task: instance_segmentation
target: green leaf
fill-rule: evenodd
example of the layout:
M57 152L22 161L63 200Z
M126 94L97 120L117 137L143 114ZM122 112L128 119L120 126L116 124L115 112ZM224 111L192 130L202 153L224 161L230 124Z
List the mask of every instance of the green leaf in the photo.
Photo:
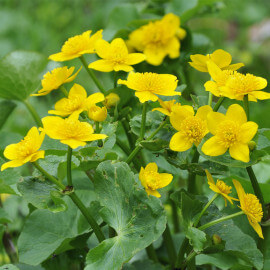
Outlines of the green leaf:
M18 51L14 51L6 56L0 60L0 97L5 99L22 100L27 99L30 94L37 90L40 85L41 85L40 80L42 77L42 73L47 65L48 61L44 55L34 52Z
M98 200L103 207L100 213L104 221L116 231L117 236L104 241L88 253L86 262L87 264L85 270L100 269L121 269L123 264L133 257L136 253L145 248L153 242L158 239L165 229L166 221L166 215L159 199L151 196L148 197L145 191L138 188L134 178L134 175L127 164L123 162L113 164L109 161L105 161L98 166L95 177L94 184Z
M27 219L18 240L18 246L20 262L32 265L37 265L44 261L60 247L68 239L72 240L76 237L91 231L89 225L68 196L65 200L68 207L68 210L64 212L53 213L46 209L37 209L30 214ZM86 205L89 205L91 199L95 199L95 194L91 191L80 193L79 196ZM96 212L91 214L97 218Z
M192 245L195 252L199 252L203 250L207 241L206 236L206 234L202 231L198 229L193 227L189 227L187 231L186 236L190 241L191 247Z
M148 270L164 270L164 268L161 264L154 262L150 260L145 260L141 261L136 261L131 264L125 264L123 268L123 270L139 270L143 269Z
M0 266L0 270L21 270L14 265L10 264L9 264L5 264L7 265Z
M47 181L42 180L38 178L32 177L25 177L22 181L17 184L18 189L22 195L25 200L33 205L39 209L47 209L53 212L58 212L67 210L67 206L60 191L56 189L54 185Z
M5 100L0 102L0 129L1 129L8 118L14 109L15 109L16 105L14 102Z
M170 142L160 139L159 140L158 138L153 140L147 141L141 141L140 143L144 148L149 150L152 151L158 151L168 147L169 143Z
M2 208L0 208L0 223L4 224L7 223L11 223L12 221L9 216L7 212Z

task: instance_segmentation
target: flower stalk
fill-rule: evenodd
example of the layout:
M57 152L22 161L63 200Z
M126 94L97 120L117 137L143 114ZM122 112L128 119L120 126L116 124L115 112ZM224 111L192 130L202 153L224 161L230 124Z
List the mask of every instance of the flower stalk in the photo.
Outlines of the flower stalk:
M172 268L173 268L176 260L177 256L175 248L172 237L170 229L167 222L166 227L166 228L162 236L166 247L169 258L170 263Z
M215 105L213 109L214 112L217 112L219 109L221 105L225 98L226 97L220 97L216 104Z
M72 187L73 186L72 181L71 165L72 157L72 149L69 145L68 147L67 154L67 180L68 186Z
M33 106L26 100L25 100L23 101L22 101L32 116L36 123L38 127L42 127L43 126L40 118L37 112Z

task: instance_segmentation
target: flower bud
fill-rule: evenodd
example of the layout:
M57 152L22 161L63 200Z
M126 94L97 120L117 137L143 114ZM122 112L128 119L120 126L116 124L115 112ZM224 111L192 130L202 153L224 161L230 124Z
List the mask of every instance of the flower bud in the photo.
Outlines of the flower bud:
M248 144L248 146L251 151L255 149L256 147L256 142L252 141L249 141Z
M88 114L89 118L93 120L93 121L100 122L104 121L107 117L107 108L105 106L103 107L102 108L95 105L96 106L91 106L88 111Z
M115 106L119 103L120 99L118 95L114 93L111 93L105 97L104 105L109 109L114 106Z
M219 235L215 234L214 234L212 238L214 245L217 245L221 243L222 241L222 239Z

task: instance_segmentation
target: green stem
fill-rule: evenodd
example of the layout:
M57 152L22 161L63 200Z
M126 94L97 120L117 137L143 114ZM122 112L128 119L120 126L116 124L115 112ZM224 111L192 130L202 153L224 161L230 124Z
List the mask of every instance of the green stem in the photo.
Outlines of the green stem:
M174 242L173 244L172 236L167 222L166 227L166 228L163 234L163 237L167 251L169 258L170 263L173 269L176 259L177 255L175 249Z
M244 110L245 110L247 118L247 121L249 121L249 106L248 95L245 95L243 99Z
M178 253L176 263L175 265L176 269L180 268L184 259L184 256L186 251L189 244L189 242L188 238L184 237L186 238L184 239Z
M158 262L158 258L154 248L152 244L150 244L147 248L146 246L146 251L149 258L150 259L154 261L154 262Z
M213 109L214 112L217 112L225 98L226 97L220 97L216 104L215 105Z
M177 207L175 203L171 198L169 201L171 205L172 211L172 217L174 229L175 234L176 232L177 234L180 230L179 220ZM170 194L172 193L171 191Z
M194 259L197 254L193 249L187 257L181 268L182 269L184 270L187 265L190 261Z
M113 76L114 82L114 88L118 87L117 86L117 84L118 72L115 71L114 74L114 78Z
M3 245L7 254L9 258L11 263L14 264L18 263L18 257L16 249L12 240L11 235L7 232L6 231L3 233L3 237L2 239Z
M126 135L129 143L129 147L132 148L134 147L134 141L132 135L129 131L129 127L128 120L125 118L124 117L121 121L121 123L125 132Z
M146 120L146 116L147 102L143 103L142 117L141 124L140 136L139 139L140 141L144 139L145 129Z
M197 227L197 226L199 223L201 218L204 214L205 212L208 208L219 195L217 192L208 202L200 213L196 221L195 221L193 226L196 227Z
M116 138L116 143L123 151L127 156L130 154L130 151L128 147L117 137Z
M95 124L96 128L95 133L100 133L100 127L99 122L96 121Z
M96 85L100 91L101 92L104 94L106 94L106 91L105 90L97 78L92 70L88 68L88 66L85 59L83 55L80 58L80 59L82 63L89 75Z
M212 105L213 95L210 91L209 93L208 100L208 105L211 106Z
M37 126L42 127L42 125L43 127L42 122L38 114L34 108L28 101L24 100L25 101L22 101L25 105L30 113L34 119L37 125Z
M130 154L125 162L129 164L137 154L143 147L140 144L135 147L135 148ZM156 130L151 134L150 135L145 141L150 141L160 130L162 128L165 126L167 118L166 120L164 120Z
M187 188L188 192L195 194L196 192L196 173L190 172L188 178L188 186ZM199 155L200 155L198 151L197 150L196 148L195 151L195 152L191 161L191 164L196 163L197 163L199 159Z
M63 94L67 97L68 97L68 93L66 89L62 84L59 89L60 89Z
M70 192L72 193L67 193L74 203L79 209L86 219L90 225L99 241L99 242L103 242L101 241L105 240L105 237L95 220L88 211L88 210L74 192ZM37 162L33 162L33 164L41 173L45 175L45 177L57 186L63 191L66 189L65 185L64 185L54 177L45 171Z
M251 166L250 167L246 167L247 172L249 176L253 189L255 194L259 200L262 206L263 214L263 218L264 220L267 219L268 215L267 210L265 205L264 200L261 189L260 188L259 184L253 170Z
M72 157L72 149L69 145L68 147L67 156L67 180L68 186L72 187L73 186L72 181L71 165Z
M197 228L200 230L204 230L212 226L222 222L233 218L237 216L243 215L245 213L242 211L235 213L231 215L226 216L216 220L210 222L203 225Z

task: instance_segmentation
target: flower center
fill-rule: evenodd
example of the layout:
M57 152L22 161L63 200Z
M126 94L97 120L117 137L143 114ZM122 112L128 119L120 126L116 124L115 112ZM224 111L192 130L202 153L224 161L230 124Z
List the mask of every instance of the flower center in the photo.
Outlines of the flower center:
M239 132L239 130L240 128L238 124L230 120L228 120L221 123L218 128L217 135L220 139L220 144L221 142L224 146L228 147L232 146L236 141L237 143L237 139Z
M68 39L64 44L62 48L62 52L68 55L72 55L87 49L91 49L92 48L88 48L90 38L86 38L86 37L81 35L77 35Z
M50 72L44 75L44 79L42 81L42 85L44 89L56 89L64 83L68 77L69 76L68 71L67 69L64 69L60 67L61 68L57 68Z
M81 97L77 96L73 96L72 99L68 99L66 104L65 105L65 110L69 112L72 112L77 110L81 108L83 104L83 101Z
M246 75L238 73L236 73L232 76L231 76L227 83L227 87L229 87L235 95L244 95L249 93L257 89L259 89L259 82L257 79L257 77L251 74L246 74Z
M217 75L216 82L218 87L220 87L225 86L227 81L230 77L232 75L235 73L237 73L231 70L221 70L223 71L218 74Z
M33 153L34 153L33 145L33 141L30 138L26 137L18 143L18 154L21 158L25 158Z
M227 185L222 181L221 180L217 180L217 181L216 185L219 190L223 193L226 194L230 194L231 192L231 188L233 188Z
M198 117L192 116L190 116L183 120L181 124L181 129L189 140L189 141L194 142L199 144L204 136L207 134L207 127L205 121L204 121Z
M145 174L146 184L148 188L149 189L153 191L159 188L160 186L160 177L158 173L153 171L145 171Z
M244 201L243 199L244 204L242 208L243 208L243 210L250 218L252 222L260 222L263 216L262 207L257 197L253 194L244 194Z

